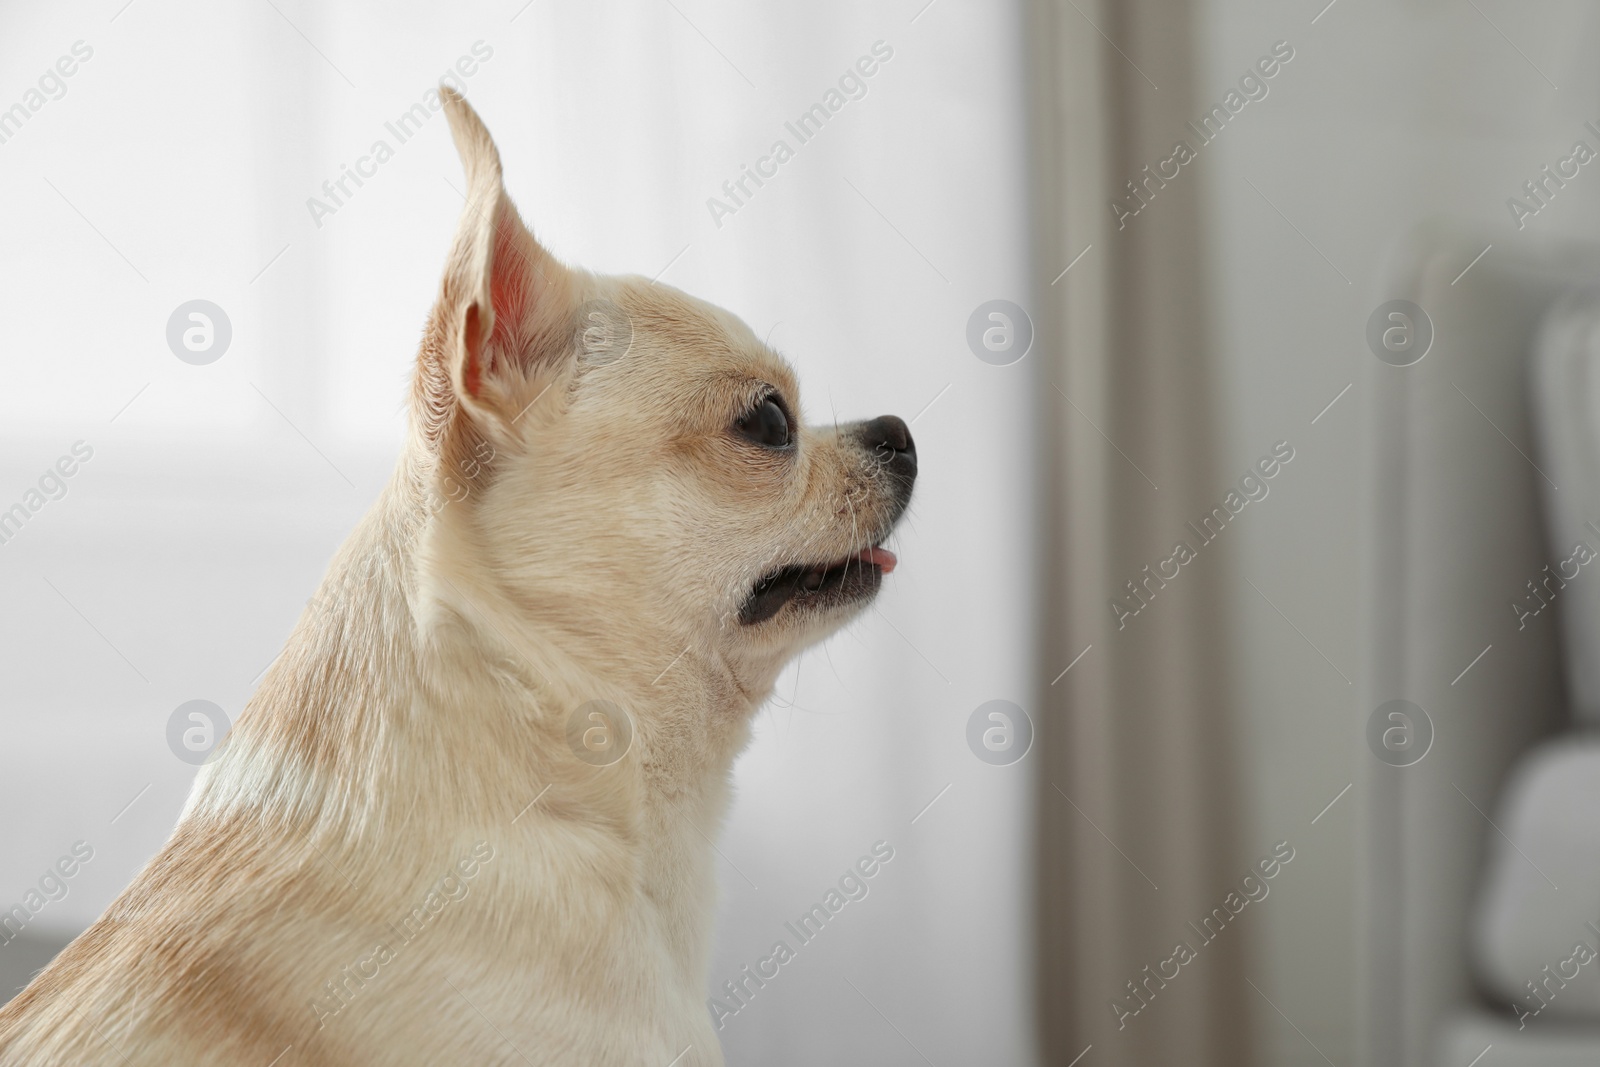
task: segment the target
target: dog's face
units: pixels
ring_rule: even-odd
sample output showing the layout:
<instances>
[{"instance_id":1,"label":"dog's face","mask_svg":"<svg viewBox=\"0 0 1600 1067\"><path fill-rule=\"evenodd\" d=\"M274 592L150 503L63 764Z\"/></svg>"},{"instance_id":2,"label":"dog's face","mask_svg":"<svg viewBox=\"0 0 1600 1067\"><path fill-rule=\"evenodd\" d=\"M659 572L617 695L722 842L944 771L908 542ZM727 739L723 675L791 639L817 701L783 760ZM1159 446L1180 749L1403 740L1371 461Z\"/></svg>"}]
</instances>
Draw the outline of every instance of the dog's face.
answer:
<instances>
[{"instance_id":1,"label":"dog's face","mask_svg":"<svg viewBox=\"0 0 1600 1067\"><path fill-rule=\"evenodd\" d=\"M431 413L448 498L467 501L477 544L506 595L524 611L616 656L645 660L607 667L662 672L681 651L717 658L760 687L801 647L833 631L867 604L896 560L881 545L907 507L918 464L909 430L894 416L849 425L805 426L794 371L734 316L662 284L636 277L600 277L561 266L532 239L501 188L497 153L477 117L459 98L447 95L447 108L471 185L467 209L419 366L417 393L425 423Z\"/></svg>"}]
</instances>

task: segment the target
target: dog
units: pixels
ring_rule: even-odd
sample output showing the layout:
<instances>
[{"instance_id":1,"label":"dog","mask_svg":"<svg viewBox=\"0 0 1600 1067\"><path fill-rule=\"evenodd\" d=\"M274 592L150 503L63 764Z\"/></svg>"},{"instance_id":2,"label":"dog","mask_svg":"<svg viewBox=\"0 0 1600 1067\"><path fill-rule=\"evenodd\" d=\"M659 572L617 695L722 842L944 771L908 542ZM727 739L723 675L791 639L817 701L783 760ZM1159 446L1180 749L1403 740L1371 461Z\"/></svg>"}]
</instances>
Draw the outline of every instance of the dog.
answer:
<instances>
[{"instance_id":1,"label":"dog","mask_svg":"<svg viewBox=\"0 0 1600 1067\"><path fill-rule=\"evenodd\" d=\"M794 371L730 313L640 276L601 276L562 265L533 238L505 191L497 147L464 97L443 85L438 92L467 175L466 203L415 364L408 438L388 486L338 553L280 656L198 778L170 840L102 916L0 1012L0 1062L11 1067L229 1064L268 1067L428 1064L706 1065L723 1061L704 1001L715 898L712 840L729 803L730 767L784 663L861 612L897 561L882 545L908 507L918 463L907 424L891 416L843 426L802 426Z\"/></svg>"}]
</instances>

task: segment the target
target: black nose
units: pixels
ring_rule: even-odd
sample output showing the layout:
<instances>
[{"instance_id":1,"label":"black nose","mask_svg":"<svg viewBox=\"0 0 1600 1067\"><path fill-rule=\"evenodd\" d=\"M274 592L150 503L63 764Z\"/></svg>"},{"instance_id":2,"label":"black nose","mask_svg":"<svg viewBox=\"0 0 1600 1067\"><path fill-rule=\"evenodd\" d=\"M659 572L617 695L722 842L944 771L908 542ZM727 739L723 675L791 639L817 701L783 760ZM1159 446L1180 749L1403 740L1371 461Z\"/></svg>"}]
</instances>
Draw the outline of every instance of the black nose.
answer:
<instances>
[{"instance_id":1,"label":"black nose","mask_svg":"<svg viewBox=\"0 0 1600 1067\"><path fill-rule=\"evenodd\" d=\"M859 433L863 445L886 460L891 470L908 478L914 478L917 472L917 460L914 442L907 424L897 416L885 415L862 424Z\"/></svg>"}]
</instances>

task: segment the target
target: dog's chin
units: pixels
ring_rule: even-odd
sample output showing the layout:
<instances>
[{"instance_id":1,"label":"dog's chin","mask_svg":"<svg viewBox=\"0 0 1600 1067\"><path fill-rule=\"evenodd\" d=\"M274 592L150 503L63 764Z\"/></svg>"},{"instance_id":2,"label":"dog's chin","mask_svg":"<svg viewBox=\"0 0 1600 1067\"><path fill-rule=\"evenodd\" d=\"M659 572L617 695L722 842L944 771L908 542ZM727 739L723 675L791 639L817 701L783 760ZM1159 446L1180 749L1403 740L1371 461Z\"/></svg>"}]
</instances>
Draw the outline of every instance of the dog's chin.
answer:
<instances>
[{"instance_id":1,"label":"dog's chin","mask_svg":"<svg viewBox=\"0 0 1600 1067\"><path fill-rule=\"evenodd\" d=\"M873 545L841 559L821 563L788 565L769 572L755 583L740 610L739 621L743 626L757 626L770 621L782 614L786 617L811 617L840 609L864 604L876 595L885 573L892 571L897 561L893 553Z\"/></svg>"}]
</instances>

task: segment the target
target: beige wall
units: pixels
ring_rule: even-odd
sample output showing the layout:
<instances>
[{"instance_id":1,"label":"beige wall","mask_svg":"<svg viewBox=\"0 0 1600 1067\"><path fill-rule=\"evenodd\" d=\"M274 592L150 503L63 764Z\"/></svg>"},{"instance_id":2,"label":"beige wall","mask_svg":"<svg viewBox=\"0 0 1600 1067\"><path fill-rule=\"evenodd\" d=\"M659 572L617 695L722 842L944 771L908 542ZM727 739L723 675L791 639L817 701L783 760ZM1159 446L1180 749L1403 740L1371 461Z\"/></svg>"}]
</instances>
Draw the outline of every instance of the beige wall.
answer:
<instances>
[{"instance_id":1,"label":"beige wall","mask_svg":"<svg viewBox=\"0 0 1600 1067\"><path fill-rule=\"evenodd\" d=\"M1356 1063L1363 985L1359 898L1365 823L1386 816L1360 784L1374 762L1363 741L1364 598L1384 595L1366 585L1362 541L1367 525L1377 380L1362 336L1367 317L1385 299L1385 261L1405 232L1432 219L1484 234L1490 257L1519 251L1538 236L1600 234L1600 171L1583 173L1519 233L1504 202L1543 166L1564 155L1588 118L1600 120L1594 15L1578 2L1525 5L1485 0L1473 4L1340 0L1311 24L1320 6L1217 0L1205 22L1203 82L1219 96L1274 40L1289 39L1296 57L1272 83L1268 98L1249 104L1199 162L1210 222L1218 342L1227 371L1222 390L1227 455L1240 470L1278 438L1293 441L1297 458L1249 523L1239 523L1228 609L1236 625L1246 842L1293 841L1298 857L1258 916L1251 977L1334 1063ZM1264 1007L1255 1018L1268 1063L1323 1063L1278 1013ZM1309 822L1352 781L1357 786L1316 823ZM1314 425L1310 422L1349 382L1355 386Z\"/></svg>"}]
</instances>

